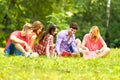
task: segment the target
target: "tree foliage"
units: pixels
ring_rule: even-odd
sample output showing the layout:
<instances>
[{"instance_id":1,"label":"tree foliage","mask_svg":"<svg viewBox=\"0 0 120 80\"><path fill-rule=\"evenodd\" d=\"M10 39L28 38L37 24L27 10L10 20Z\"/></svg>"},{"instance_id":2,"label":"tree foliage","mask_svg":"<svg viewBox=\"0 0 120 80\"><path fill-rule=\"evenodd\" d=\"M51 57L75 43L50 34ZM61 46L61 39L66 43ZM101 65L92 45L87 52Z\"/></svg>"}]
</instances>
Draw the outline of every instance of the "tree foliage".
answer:
<instances>
[{"instance_id":1,"label":"tree foliage","mask_svg":"<svg viewBox=\"0 0 120 80\"><path fill-rule=\"evenodd\" d=\"M7 39L11 32L15 30L21 30L24 23L29 22L31 23L36 20L40 20L46 27L47 29L47 25L51 23L57 24L59 27L59 31L68 27L71 22L76 22L78 23L80 28L79 29L76 35L76 36L82 40L83 36L87 33L88 33L91 26L95 25L99 26L101 33L101 34L107 42L108 46L113 47L120 47L120 36L119 32L120 20L120 10L119 4L120 6L119 0L111 0L110 15L110 24L107 31L108 36L104 36L106 35L105 31L106 25L106 14L107 4L107 0L45 0L22 0L0 0L0 13L1 11L0 18L0 33L1 31L0 40L0 46L5 46Z\"/></svg>"}]
</instances>

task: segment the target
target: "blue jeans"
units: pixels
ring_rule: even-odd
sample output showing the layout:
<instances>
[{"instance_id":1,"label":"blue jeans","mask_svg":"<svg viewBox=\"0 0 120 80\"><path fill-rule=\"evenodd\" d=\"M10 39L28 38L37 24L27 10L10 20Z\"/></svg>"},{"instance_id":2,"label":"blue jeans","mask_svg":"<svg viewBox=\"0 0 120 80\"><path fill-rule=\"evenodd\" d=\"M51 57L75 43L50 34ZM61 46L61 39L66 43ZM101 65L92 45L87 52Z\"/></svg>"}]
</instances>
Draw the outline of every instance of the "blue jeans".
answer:
<instances>
[{"instance_id":1,"label":"blue jeans","mask_svg":"<svg viewBox=\"0 0 120 80\"><path fill-rule=\"evenodd\" d=\"M22 54L19 50L18 51L12 43L10 43L5 51L5 55L14 55L23 56L23 52Z\"/></svg>"},{"instance_id":2,"label":"blue jeans","mask_svg":"<svg viewBox=\"0 0 120 80\"><path fill-rule=\"evenodd\" d=\"M68 45L69 49L69 52L73 53L74 51L74 50L71 44Z\"/></svg>"}]
</instances>

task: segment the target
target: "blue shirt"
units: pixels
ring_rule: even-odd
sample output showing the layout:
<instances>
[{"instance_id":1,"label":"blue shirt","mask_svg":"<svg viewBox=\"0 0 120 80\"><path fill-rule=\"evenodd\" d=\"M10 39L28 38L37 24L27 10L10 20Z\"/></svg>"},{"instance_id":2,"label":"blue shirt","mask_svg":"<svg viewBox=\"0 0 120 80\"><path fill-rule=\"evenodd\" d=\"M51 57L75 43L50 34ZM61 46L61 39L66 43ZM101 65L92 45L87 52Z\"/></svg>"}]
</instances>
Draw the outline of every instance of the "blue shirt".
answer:
<instances>
[{"instance_id":1,"label":"blue shirt","mask_svg":"<svg viewBox=\"0 0 120 80\"><path fill-rule=\"evenodd\" d=\"M68 40L68 30L64 30L60 32L59 32L57 36L56 42L55 49L57 53L60 53L64 51L72 52L77 52L77 48L75 42L75 35L73 34L71 35L69 41ZM72 47L72 51L71 50ZM71 47L71 48L70 49L70 47Z\"/></svg>"}]
</instances>

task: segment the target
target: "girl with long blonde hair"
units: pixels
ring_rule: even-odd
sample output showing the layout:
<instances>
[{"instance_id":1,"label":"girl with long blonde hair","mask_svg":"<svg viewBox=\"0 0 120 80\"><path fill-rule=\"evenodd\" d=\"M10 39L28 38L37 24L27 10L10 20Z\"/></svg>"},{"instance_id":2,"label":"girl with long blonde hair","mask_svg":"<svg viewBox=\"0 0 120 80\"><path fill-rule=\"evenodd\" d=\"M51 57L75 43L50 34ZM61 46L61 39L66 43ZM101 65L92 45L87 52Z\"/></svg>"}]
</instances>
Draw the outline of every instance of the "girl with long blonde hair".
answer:
<instances>
[{"instance_id":1,"label":"girl with long blonde hair","mask_svg":"<svg viewBox=\"0 0 120 80\"><path fill-rule=\"evenodd\" d=\"M98 26L93 26L90 30L90 32L84 36L82 43L83 46L87 48L83 51L83 57L89 59L100 57L104 57L108 54L110 50L107 46L105 42L101 36L100 33Z\"/></svg>"}]
</instances>

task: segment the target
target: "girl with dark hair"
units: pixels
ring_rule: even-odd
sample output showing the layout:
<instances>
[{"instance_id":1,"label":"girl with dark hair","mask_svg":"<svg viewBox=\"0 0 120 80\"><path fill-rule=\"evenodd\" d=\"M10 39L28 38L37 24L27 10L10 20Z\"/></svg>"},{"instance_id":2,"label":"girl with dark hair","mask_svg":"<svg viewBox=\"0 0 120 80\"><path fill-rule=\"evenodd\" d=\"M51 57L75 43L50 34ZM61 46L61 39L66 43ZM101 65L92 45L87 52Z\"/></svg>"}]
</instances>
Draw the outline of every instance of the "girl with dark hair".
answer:
<instances>
[{"instance_id":1,"label":"girl with dark hair","mask_svg":"<svg viewBox=\"0 0 120 80\"><path fill-rule=\"evenodd\" d=\"M39 43L35 49L36 52L40 55L47 55L45 56L50 57L54 56L54 45L55 47L54 42L54 36L56 35L57 31L57 26L55 24L51 24L53 25L50 25L48 29L44 34L44 35L41 39L40 41L39 39Z\"/></svg>"}]
</instances>

